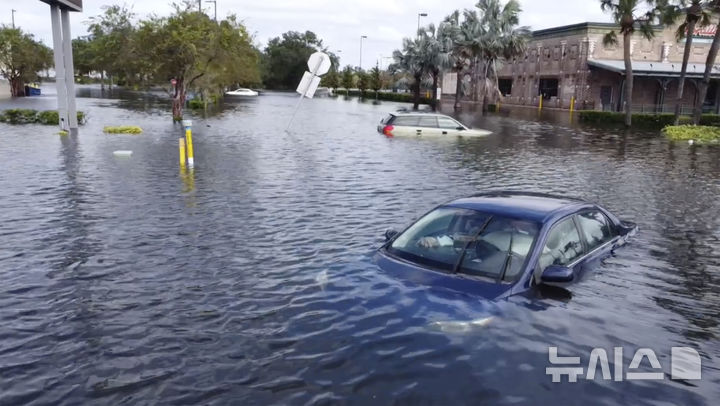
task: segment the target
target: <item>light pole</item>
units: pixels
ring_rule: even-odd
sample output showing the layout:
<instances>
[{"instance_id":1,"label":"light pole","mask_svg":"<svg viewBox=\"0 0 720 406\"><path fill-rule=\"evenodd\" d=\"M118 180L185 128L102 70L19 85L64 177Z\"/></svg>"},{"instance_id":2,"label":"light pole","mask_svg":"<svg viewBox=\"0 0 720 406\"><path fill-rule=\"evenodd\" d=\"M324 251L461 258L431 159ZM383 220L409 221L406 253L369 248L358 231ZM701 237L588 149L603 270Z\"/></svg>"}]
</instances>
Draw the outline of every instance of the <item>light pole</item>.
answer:
<instances>
[{"instance_id":1,"label":"light pole","mask_svg":"<svg viewBox=\"0 0 720 406\"><path fill-rule=\"evenodd\" d=\"M15 29L15 21L14 16L17 10L13 9L11 9L12 17L12 28Z\"/></svg>"},{"instance_id":2,"label":"light pole","mask_svg":"<svg viewBox=\"0 0 720 406\"><path fill-rule=\"evenodd\" d=\"M359 67L361 71L362 69L362 53L363 39L366 39L367 37L366 35L362 35L360 38L360 50Z\"/></svg>"},{"instance_id":3,"label":"light pole","mask_svg":"<svg viewBox=\"0 0 720 406\"><path fill-rule=\"evenodd\" d=\"M418 13L418 21L417 30L419 33L420 27L420 18L422 17L426 17L429 15L426 13Z\"/></svg>"},{"instance_id":4,"label":"light pole","mask_svg":"<svg viewBox=\"0 0 720 406\"><path fill-rule=\"evenodd\" d=\"M198 0L199 8L199 12L202 13L202 0Z\"/></svg>"},{"instance_id":5,"label":"light pole","mask_svg":"<svg viewBox=\"0 0 720 406\"><path fill-rule=\"evenodd\" d=\"M214 19L217 23L217 0L206 0L207 3L213 3L214 5Z\"/></svg>"}]
</instances>

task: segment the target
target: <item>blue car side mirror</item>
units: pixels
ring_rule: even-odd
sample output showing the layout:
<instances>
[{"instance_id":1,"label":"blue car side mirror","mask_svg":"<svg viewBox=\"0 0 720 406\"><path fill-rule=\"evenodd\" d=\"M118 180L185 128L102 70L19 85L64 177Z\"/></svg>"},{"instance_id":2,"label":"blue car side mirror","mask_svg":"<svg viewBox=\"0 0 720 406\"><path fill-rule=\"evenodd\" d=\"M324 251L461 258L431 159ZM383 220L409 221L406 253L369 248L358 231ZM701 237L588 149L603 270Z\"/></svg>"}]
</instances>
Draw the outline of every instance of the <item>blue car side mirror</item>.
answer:
<instances>
[{"instance_id":1,"label":"blue car side mirror","mask_svg":"<svg viewBox=\"0 0 720 406\"><path fill-rule=\"evenodd\" d=\"M545 269L542 273L541 277L541 281L547 283L563 283L572 282L574 278L574 273L572 269L564 266L555 265L551 265Z\"/></svg>"},{"instance_id":2,"label":"blue car side mirror","mask_svg":"<svg viewBox=\"0 0 720 406\"><path fill-rule=\"evenodd\" d=\"M388 229L385 233L385 237L386 241L390 241L393 238L398 234L398 231L392 229Z\"/></svg>"}]
</instances>

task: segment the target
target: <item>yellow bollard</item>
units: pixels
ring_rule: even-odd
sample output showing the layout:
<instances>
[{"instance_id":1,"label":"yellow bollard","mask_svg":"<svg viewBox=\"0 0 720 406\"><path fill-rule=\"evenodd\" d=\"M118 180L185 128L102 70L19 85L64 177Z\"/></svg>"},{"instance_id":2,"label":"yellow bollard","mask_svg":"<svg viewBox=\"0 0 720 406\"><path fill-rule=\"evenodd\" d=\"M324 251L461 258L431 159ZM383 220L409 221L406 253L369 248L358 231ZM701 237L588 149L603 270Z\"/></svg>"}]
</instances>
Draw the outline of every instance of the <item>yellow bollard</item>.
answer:
<instances>
[{"instance_id":1,"label":"yellow bollard","mask_svg":"<svg viewBox=\"0 0 720 406\"><path fill-rule=\"evenodd\" d=\"M543 96L541 95L540 97L538 110L542 110L543 106Z\"/></svg>"},{"instance_id":2,"label":"yellow bollard","mask_svg":"<svg viewBox=\"0 0 720 406\"><path fill-rule=\"evenodd\" d=\"M184 168L186 164L186 154L185 139L180 137L179 142L179 160L180 166Z\"/></svg>"},{"instance_id":3,"label":"yellow bollard","mask_svg":"<svg viewBox=\"0 0 720 406\"><path fill-rule=\"evenodd\" d=\"M499 113L500 111L501 106L501 102L498 101L497 105L496 106L496 113Z\"/></svg>"},{"instance_id":4,"label":"yellow bollard","mask_svg":"<svg viewBox=\"0 0 720 406\"><path fill-rule=\"evenodd\" d=\"M188 165L191 169L194 165L194 155L192 139L192 120L183 120L183 124L185 128L186 145L187 151L187 159Z\"/></svg>"},{"instance_id":5,"label":"yellow bollard","mask_svg":"<svg viewBox=\"0 0 720 406\"><path fill-rule=\"evenodd\" d=\"M575 101L574 95L571 99L570 108L570 114L572 115L574 111Z\"/></svg>"}]
</instances>

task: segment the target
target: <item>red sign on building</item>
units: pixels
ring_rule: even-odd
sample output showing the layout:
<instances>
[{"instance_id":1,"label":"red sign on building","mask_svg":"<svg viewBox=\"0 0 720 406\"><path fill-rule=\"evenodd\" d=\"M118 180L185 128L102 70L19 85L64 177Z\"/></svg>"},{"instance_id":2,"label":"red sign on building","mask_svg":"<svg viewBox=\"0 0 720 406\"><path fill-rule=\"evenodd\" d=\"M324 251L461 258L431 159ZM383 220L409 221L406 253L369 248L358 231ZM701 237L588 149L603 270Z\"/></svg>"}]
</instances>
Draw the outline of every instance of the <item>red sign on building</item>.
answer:
<instances>
[{"instance_id":1,"label":"red sign on building","mask_svg":"<svg viewBox=\"0 0 720 406\"><path fill-rule=\"evenodd\" d=\"M694 30L694 37L703 38L712 38L715 36L717 29L717 25L706 25L708 26L699 27Z\"/></svg>"}]
</instances>

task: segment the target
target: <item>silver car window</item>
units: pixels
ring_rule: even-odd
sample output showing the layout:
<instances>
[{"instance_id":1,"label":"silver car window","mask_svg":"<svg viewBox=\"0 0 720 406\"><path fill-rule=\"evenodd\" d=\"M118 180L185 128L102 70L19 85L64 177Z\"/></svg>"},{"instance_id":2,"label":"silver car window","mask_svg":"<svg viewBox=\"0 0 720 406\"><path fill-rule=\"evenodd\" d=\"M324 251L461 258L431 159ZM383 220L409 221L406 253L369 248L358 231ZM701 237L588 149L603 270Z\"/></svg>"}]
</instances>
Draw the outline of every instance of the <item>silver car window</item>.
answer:
<instances>
[{"instance_id":1,"label":"silver car window","mask_svg":"<svg viewBox=\"0 0 720 406\"><path fill-rule=\"evenodd\" d=\"M417 116L399 116L395 118L395 119L392 123L393 126L402 126L417 127L418 125L419 117Z\"/></svg>"},{"instance_id":2,"label":"silver car window","mask_svg":"<svg viewBox=\"0 0 720 406\"><path fill-rule=\"evenodd\" d=\"M427 128L438 128L438 126L437 117L433 116L422 116L420 118L418 126L420 127Z\"/></svg>"},{"instance_id":3,"label":"silver car window","mask_svg":"<svg viewBox=\"0 0 720 406\"><path fill-rule=\"evenodd\" d=\"M460 126L460 124L454 120L450 118L444 117L438 117L438 122L439 128L444 129L455 129Z\"/></svg>"}]
</instances>

